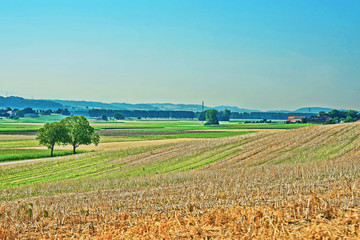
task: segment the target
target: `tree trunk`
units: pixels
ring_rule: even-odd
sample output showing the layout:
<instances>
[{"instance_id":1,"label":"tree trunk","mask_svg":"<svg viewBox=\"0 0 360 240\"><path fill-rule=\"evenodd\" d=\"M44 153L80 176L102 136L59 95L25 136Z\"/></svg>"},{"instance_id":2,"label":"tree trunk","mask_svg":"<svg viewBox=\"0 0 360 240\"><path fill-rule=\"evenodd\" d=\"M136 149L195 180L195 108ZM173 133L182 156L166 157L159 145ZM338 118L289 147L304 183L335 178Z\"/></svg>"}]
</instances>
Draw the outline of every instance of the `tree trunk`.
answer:
<instances>
[{"instance_id":1,"label":"tree trunk","mask_svg":"<svg viewBox=\"0 0 360 240\"><path fill-rule=\"evenodd\" d=\"M51 148L51 157L53 157L53 153L54 147L53 145Z\"/></svg>"},{"instance_id":2,"label":"tree trunk","mask_svg":"<svg viewBox=\"0 0 360 240\"><path fill-rule=\"evenodd\" d=\"M76 154L76 146L73 145L73 154Z\"/></svg>"}]
</instances>

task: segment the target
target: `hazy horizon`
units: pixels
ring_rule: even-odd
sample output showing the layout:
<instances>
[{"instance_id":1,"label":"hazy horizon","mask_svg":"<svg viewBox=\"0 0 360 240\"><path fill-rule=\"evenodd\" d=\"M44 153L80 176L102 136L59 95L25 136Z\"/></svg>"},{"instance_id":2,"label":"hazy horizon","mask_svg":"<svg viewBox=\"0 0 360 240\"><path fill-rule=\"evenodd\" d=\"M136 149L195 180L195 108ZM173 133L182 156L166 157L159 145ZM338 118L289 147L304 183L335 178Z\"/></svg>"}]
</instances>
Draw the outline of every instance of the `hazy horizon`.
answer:
<instances>
[{"instance_id":1,"label":"hazy horizon","mask_svg":"<svg viewBox=\"0 0 360 240\"><path fill-rule=\"evenodd\" d=\"M102 102L199 104L204 100L207 106L227 105L260 110L293 110L307 106L346 109L360 109L360 44L360 1L303 1L299 2L281 1L199 1L195 2L175 1L105 1L63 1L59 2L14 0L0 3L0 30L2 34L0 41L0 95L17 95L25 98L97 101Z\"/></svg>"},{"instance_id":2,"label":"hazy horizon","mask_svg":"<svg viewBox=\"0 0 360 240\"><path fill-rule=\"evenodd\" d=\"M222 106L235 107L247 109L265 111L263 112L270 111L293 111L297 110L301 108L331 108L341 110L355 110L359 111L360 109L350 108L334 108L331 106L301 106L290 109L277 109L276 106L274 108L270 109L250 108L246 106L228 105L224 105L220 104L210 105L205 102L204 106L209 107L217 107ZM46 98L48 99L36 98L27 98L25 99L40 100L49 100L72 101L76 101L95 102L99 102L109 104L114 103L118 103L139 104L186 104L192 105L192 104L196 105L200 105L203 103L190 103L176 102L178 103L170 102L111 102L92 100L88 100L84 99L80 100L68 99L54 99ZM0 95L0 97L23 97L21 96L4 96Z\"/></svg>"}]
</instances>

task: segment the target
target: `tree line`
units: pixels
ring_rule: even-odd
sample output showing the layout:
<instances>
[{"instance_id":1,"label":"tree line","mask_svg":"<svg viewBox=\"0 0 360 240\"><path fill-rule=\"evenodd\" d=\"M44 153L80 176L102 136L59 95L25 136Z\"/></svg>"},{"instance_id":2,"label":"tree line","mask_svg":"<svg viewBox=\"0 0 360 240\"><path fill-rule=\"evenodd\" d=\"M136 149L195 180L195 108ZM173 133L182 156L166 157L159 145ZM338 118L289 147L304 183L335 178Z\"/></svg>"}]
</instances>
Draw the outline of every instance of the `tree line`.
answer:
<instances>
[{"instance_id":1,"label":"tree line","mask_svg":"<svg viewBox=\"0 0 360 240\"><path fill-rule=\"evenodd\" d=\"M114 114L118 113L125 117L126 118L158 118L169 119L173 118L180 119L191 119L195 118L195 113L191 111L156 111L150 110L152 111L138 110L111 110L97 109L93 109L88 111L88 113L89 117L93 117L98 118L102 117L102 115L104 115L109 118L114 116Z\"/></svg>"},{"instance_id":2,"label":"tree line","mask_svg":"<svg viewBox=\"0 0 360 240\"><path fill-rule=\"evenodd\" d=\"M85 117L81 116L75 116L71 117L67 117L58 122L47 123L40 129L36 139L39 140L39 143L47 147L51 150L51 157L53 156L53 152L55 145L71 145L73 149L73 154L77 153L76 152L76 148L83 144L86 145L93 143L96 145L99 143L100 139L99 135L95 132L93 127L91 127L88 121Z\"/></svg>"},{"instance_id":3,"label":"tree line","mask_svg":"<svg viewBox=\"0 0 360 240\"><path fill-rule=\"evenodd\" d=\"M219 121L228 121L230 120L231 112L230 110L218 111L215 109L208 109L210 110L206 110L199 113L198 118L199 121L206 121L206 123L204 124L208 125L219 124Z\"/></svg>"},{"instance_id":4,"label":"tree line","mask_svg":"<svg viewBox=\"0 0 360 240\"><path fill-rule=\"evenodd\" d=\"M77 111L71 112L67 109L62 109L60 108L56 110L36 110L28 107L23 109L11 108L0 109L0 117L7 117L16 119L27 116L25 114L32 114L33 116L42 115L61 114L65 116L76 115L81 115L98 118L105 120L109 118L113 118L118 120L128 118L152 118L175 119L192 119L196 118L202 121L206 121L206 111L201 112L185 111L159 111L149 110L151 111L143 110L117 110L95 109L87 111ZM246 112L242 113L236 112L232 112L228 110L217 111L216 116L219 121L228 121L231 119L262 119L283 120L287 120L289 116L302 116L306 117L308 121L316 123L323 123L326 121L327 124L342 122L353 122L359 120L360 116L358 112L354 110L343 111L341 110L333 110L327 113L325 112L320 112L319 115L323 115L329 116L330 119L320 119L315 115L311 113L294 113L272 112Z\"/></svg>"},{"instance_id":5,"label":"tree line","mask_svg":"<svg viewBox=\"0 0 360 240\"><path fill-rule=\"evenodd\" d=\"M29 107L23 109L13 108L13 109L9 107L8 108L2 109L0 111L0 116L5 117L7 117L17 119L21 117L22 118L26 116L26 114L31 114L36 117L37 116L40 114L41 115L50 115L53 113L57 114L61 114L65 116L70 116L71 114L69 110L68 109L64 109L52 110L51 109L45 110L36 110Z\"/></svg>"},{"instance_id":6,"label":"tree line","mask_svg":"<svg viewBox=\"0 0 360 240\"><path fill-rule=\"evenodd\" d=\"M311 113L292 113L272 112L249 112L251 113L246 112L242 113L236 112L231 112L231 114L230 118L233 119L263 119L282 120L287 120L289 116L304 116L308 118L309 118L315 114Z\"/></svg>"},{"instance_id":7,"label":"tree line","mask_svg":"<svg viewBox=\"0 0 360 240\"><path fill-rule=\"evenodd\" d=\"M333 110L327 113L322 111L323 112L319 112L319 116L326 116L330 117L323 123L328 124L334 124L342 122L348 123L353 122L360 120L360 114L358 111L354 110L349 110L345 111L339 110Z\"/></svg>"}]
</instances>

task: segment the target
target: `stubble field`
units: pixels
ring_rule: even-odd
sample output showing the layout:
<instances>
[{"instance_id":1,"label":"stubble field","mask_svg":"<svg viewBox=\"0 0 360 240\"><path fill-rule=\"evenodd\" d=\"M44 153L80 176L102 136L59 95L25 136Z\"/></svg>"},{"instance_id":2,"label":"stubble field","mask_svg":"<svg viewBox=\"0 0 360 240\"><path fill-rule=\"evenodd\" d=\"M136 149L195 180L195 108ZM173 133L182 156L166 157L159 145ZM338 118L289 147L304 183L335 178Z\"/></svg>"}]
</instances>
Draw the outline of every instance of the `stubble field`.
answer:
<instances>
[{"instance_id":1,"label":"stubble field","mask_svg":"<svg viewBox=\"0 0 360 240\"><path fill-rule=\"evenodd\" d=\"M0 239L171 239L331 239L342 238L359 239L359 213L360 195L358 185L360 170L360 123L328 126L314 126L291 130L250 133L243 135L209 139L205 138L137 147L98 151L41 162L2 166L0 172Z\"/></svg>"}]
</instances>

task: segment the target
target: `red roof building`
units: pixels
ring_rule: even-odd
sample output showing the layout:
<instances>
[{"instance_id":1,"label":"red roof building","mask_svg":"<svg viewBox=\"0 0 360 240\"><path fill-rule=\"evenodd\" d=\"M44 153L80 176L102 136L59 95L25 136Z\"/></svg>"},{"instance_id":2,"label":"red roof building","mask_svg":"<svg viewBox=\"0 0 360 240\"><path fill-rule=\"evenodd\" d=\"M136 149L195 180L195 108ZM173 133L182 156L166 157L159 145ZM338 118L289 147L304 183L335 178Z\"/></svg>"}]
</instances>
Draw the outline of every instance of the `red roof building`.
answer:
<instances>
[{"instance_id":1,"label":"red roof building","mask_svg":"<svg viewBox=\"0 0 360 240\"><path fill-rule=\"evenodd\" d=\"M306 119L306 117L302 116L289 116L288 119L289 122L294 122L292 123L300 122L303 120L301 119Z\"/></svg>"}]
</instances>

